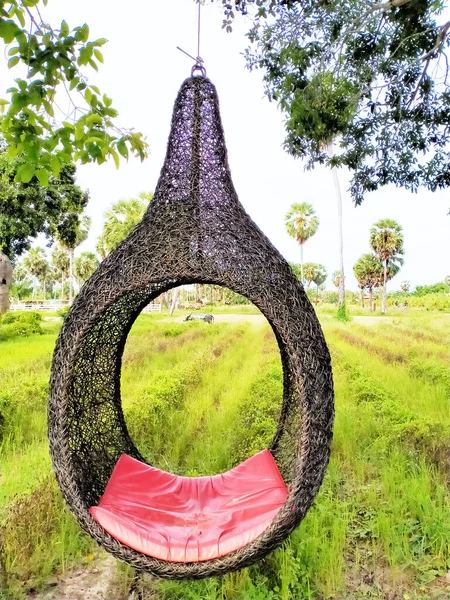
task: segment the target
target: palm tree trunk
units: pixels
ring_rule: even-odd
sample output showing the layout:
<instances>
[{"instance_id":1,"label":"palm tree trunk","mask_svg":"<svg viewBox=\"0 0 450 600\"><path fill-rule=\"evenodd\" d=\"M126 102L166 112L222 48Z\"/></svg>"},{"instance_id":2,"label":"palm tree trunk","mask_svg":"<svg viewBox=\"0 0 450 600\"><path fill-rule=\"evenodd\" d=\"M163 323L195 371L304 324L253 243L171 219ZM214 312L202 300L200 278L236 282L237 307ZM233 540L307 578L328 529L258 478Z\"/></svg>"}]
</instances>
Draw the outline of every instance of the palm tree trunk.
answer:
<instances>
[{"instance_id":1,"label":"palm tree trunk","mask_svg":"<svg viewBox=\"0 0 450 600\"><path fill-rule=\"evenodd\" d=\"M364 308L364 290L365 289L361 288L361 298L362 308Z\"/></svg>"},{"instance_id":2,"label":"palm tree trunk","mask_svg":"<svg viewBox=\"0 0 450 600\"><path fill-rule=\"evenodd\" d=\"M316 305L318 305L319 301L319 285L317 285L316 301Z\"/></svg>"},{"instance_id":3,"label":"palm tree trunk","mask_svg":"<svg viewBox=\"0 0 450 600\"><path fill-rule=\"evenodd\" d=\"M386 313L386 307L387 287L387 261L388 260L384 259L384 273L383 290L382 309L381 311L383 314Z\"/></svg>"},{"instance_id":4,"label":"palm tree trunk","mask_svg":"<svg viewBox=\"0 0 450 600\"><path fill-rule=\"evenodd\" d=\"M62 270L61 275L61 297L60 299L62 303L64 299L64 273Z\"/></svg>"},{"instance_id":5,"label":"palm tree trunk","mask_svg":"<svg viewBox=\"0 0 450 600\"><path fill-rule=\"evenodd\" d=\"M339 241L338 246L339 250L340 272L341 275L339 285L339 304L343 305L345 301L344 263L343 254L343 225L342 202L341 190L336 166L331 169L335 188L338 212L338 233ZM333 146L333 141L332 139L328 145L328 152L330 159L334 157Z\"/></svg>"},{"instance_id":6,"label":"palm tree trunk","mask_svg":"<svg viewBox=\"0 0 450 600\"><path fill-rule=\"evenodd\" d=\"M173 290L171 305L170 310L170 315L172 315L176 307L179 290L179 288L177 288Z\"/></svg>"},{"instance_id":7,"label":"palm tree trunk","mask_svg":"<svg viewBox=\"0 0 450 600\"><path fill-rule=\"evenodd\" d=\"M303 265L303 244L300 244L300 257L301 277L301 281L302 285L304 284L304 280Z\"/></svg>"},{"instance_id":8,"label":"palm tree trunk","mask_svg":"<svg viewBox=\"0 0 450 600\"><path fill-rule=\"evenodd\" d=\"M73 260L74 250L71 248L69 251L69 304L71 307L73 300Z\"/></svg>"},{"instance_id":9,"label":"palm tree trunk","mask_svg":"<svg viewBox=\"0 0 450 600\"><path fill-rule=\"evenodd\" d=\"M371 286L369 289L369 304L370 312L373 312L373 289Z\"/></svg>"},{"instance_id":10,"label":"palm tree trunk","mask_svg":"<svg viewBox=\"0 0 450 600\"><path fill-rule=\"evenodd\" d=\"M12 275L13 271L12 268L11 263L8 257L0 251L0 315L6 312L9 308L9 294L10 286L12 282Z\"/></svg>"},{"instance_id":11,"label":"palm tree trunk","mask_svg":"<svg viewBox=\"0 0 450 600\"><path fill-rule=\"evenodd\" d=\"M46 299L46 281L44 278L43 283L43 290L44 302Z\"/></svg>"}]
</instances>

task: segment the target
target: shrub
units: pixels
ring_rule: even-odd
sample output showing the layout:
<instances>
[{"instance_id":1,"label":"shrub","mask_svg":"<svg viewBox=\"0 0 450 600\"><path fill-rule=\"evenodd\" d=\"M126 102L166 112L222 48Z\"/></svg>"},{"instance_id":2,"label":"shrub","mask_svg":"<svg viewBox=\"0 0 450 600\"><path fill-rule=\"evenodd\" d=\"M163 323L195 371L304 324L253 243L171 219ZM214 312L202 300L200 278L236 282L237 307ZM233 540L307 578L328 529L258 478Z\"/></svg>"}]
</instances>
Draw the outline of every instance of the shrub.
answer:
<instances>
[{"instance_id":1,"label":"shrub","mask_svg":"<svg viewBox=\"0 0 450 600\"><path fill-rule=\"evenodd\" d=\"M43 334L41 327L42 317L38 312L7 312L0 320L0 341L11 339L15 337L27 337L36 334Z\"/></svg>"},{"instance_id":2,"label":"shrub","mask_svg":"<svg viewBox=\"0 0 450 600\"><path fill-rule=\"evenodd\" d=\"M58 316L60 317L64 320L67 316L68 313L70 309L69 305L64 307L58 310L57 311Z\"/></svg>"}]
</instances>

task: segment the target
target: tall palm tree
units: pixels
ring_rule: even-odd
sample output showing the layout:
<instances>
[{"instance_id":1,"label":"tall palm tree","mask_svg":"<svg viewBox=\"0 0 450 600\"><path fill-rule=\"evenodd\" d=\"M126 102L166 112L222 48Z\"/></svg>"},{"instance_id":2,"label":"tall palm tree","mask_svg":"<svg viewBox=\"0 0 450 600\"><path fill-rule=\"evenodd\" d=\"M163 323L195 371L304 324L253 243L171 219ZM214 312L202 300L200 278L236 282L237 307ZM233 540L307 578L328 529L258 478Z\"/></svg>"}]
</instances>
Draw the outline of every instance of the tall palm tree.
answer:
<instances>
[{"instance_id":1,"label":"tall palm tree","mask_svg":"<svg viewBox=\"0 0 450 600\"><path fill-rule=\"evenodd\" d=\"M30 249L24 258L23 263L24 266L28 271L38 282L42 284L44 300L46 299L46 282L50 274L51 270L50 266L46 258L44 249L40 247L36 247Z\"/></svg>"},{"instance_id":2,"label":"tall palm tree","mask_svg":"<svg viewBox=\"0 0 450 600\"><path fill-rule=\"evenodd\" d=\"M65 241L59 240L60 245L65 249L66 249L69 255L69 303L71 306L73 299L73 279L74 257L75 248L87 239L91 224L91 218L85 214L80 221L74 238L72 243Z\"/></svg>"},{"instance_id":3,"label":"tall palm tree","mask_svg":"<svg viewBox=\"0 0 450 600\"><path fill-rule=\"evenodd\" d=\"M0 251L0 315L7 311L9 307L9 292L12 281L12 277L13 271L11 263L8 257Z\"/></svg>"},{"instance_id":4,"label":"tall palm tree","mask_svg":"<svg viewBox=\"0 0 450 600\"><path fill-rule=\"evenodd\" d=\"M74 268L74 273L77 280L81 286L94 272L98 268L99 262L95 254L91 252L82 252L80 256L75 259Z\"/></svg>"},{"instance_id":5,"label":"tall palm tree","mask_svg":"<svg viewBox=\"0 0 450 600\"><path fill-rule=\"evenodd\" d=\"M381 278L383 277L383 266L379 258L374 254L368 253L362 255L357 261L353 267L354 274L362 295L362 304L364 307L364 289L367 289L369 293L369 307L371 312L373 309L373 288L378 286Z\"/></svg>"},{"instance_id":6,"label":"tall palm tree","mask_svg":"<svg viewBox=\"0 0 450 600\"><path fill-rule=\"evenodd\" d=\"M105 221L103 230L98 240L96 250L103 259L123 240L128 236L137 224L141 221L146 210L153 197L153 192L142 192L138 197L125 200L120 200L114 204L105 214Z\"/></svg>"},{"instance_id":7,"label":"tall palm tree","mask_svg":"<svg viewBox=\"0 0 450 600\"><path fill-rule=\"evenodd\" d=\"M53 250L51 259L53 267L57 275L61 277L61 293L60 300L63 301L64 299L64 283L69 273L70 265L70 261L68 253L57 245Z\"/></svg>"},{"instance_id":8,"label":"tall palm tree","mask_svg":"<svg viewBox=\"0 0 450 600\"><path fill-rule=\"evenodd\" d=\"M401 257L404 253L403 243L404 243L402 228L395 220L389 219L383 219L374 224L370 231L370 246L383 263L384 272L383 281L382 314L386 312L387 285L388 277L388 268L392 262L397 268L397 273L400 265L404 264Z\"/></svg>"},{"instance_id":9,"label":"tall palm tree","mask_svg":"<svg viewBox=\"0 0 450 600\"><path fill-rule=\"evenodd\" d=\"M300 244L301 272L301 280L303 283L303 246L306 241L316 233L319 225L319 220L311 204L304 202L306 203L293 203L285 218L286 229L288 234L295 239Z\"/></svg>"}]
</instances>

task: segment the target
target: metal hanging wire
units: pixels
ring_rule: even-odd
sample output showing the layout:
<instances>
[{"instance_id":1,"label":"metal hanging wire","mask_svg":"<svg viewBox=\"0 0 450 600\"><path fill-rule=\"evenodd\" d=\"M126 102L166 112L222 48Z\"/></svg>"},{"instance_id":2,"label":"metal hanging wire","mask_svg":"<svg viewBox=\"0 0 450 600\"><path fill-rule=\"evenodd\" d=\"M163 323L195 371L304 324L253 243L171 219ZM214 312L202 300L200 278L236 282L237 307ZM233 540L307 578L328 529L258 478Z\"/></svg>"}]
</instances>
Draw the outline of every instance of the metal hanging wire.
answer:
<instances>
[{"instance_id":1,"label":"metal hanging wire","mask_svg":"<svg viewBox=\"0 0 450 600\"><path fill-rule=\"evenodd\" d=\"M201 29L201 2L202 1L198 0L198 20L197 24L198 28L197 35L197 57L194 57L177 45L177 49L179 50L193 60L195 63L191 70L191 75L193 76L199 71L202 77L206 77L206 70L204 66L204 62L200 55Z\"/></svg>"}]
</instances>

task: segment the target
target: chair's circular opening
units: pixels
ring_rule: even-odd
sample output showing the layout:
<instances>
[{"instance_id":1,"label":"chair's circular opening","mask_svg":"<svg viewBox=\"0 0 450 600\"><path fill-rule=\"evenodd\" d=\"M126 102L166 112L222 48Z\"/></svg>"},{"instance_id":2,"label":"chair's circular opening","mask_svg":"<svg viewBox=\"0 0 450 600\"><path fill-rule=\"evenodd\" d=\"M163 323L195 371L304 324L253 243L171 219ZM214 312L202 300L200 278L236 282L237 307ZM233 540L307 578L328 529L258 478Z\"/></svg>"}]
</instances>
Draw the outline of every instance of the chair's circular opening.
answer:
<instances>
[{"instance_id":1,"label":"chair's circular opening","mask_svg":"<svg viewBox=\"0 0 450 600\"><path fill-rule=\"evenodd\" d=\"M146 306L135 322L128 336L122 360L121 379L121 398L126 425L134 443L145 460L160 469L189 476L208 475L224 472L259 451L270 446L277 429L283 397L283 372L279 350L275 336L266 318L248 299L224 287L204 284L188 284L166 291Z\"/></svg>"}]
</instances>

